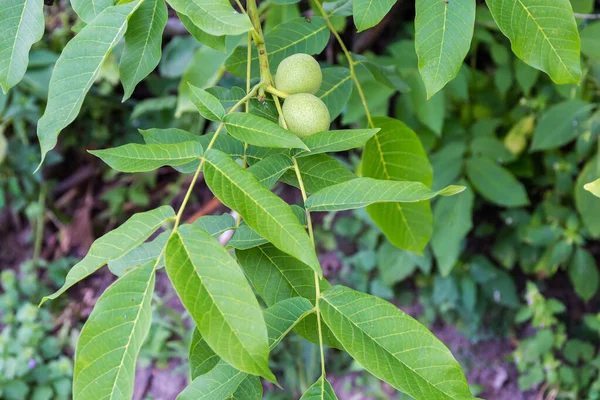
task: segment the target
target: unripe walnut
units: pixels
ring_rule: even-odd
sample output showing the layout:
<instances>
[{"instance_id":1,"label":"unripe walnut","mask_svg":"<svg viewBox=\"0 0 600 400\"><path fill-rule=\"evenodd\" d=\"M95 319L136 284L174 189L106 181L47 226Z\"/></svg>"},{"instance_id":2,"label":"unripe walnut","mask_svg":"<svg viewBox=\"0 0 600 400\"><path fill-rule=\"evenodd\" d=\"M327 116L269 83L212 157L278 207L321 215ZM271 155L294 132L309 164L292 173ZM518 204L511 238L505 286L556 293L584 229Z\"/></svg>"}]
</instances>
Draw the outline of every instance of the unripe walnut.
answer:
<instances>
[{"instance_id":1,"label":"unripe walnut","mask_svg":"<svg viewBox=\"0 0 600 400\"><path fill-rule=\"evenodd\" d=\"M302 53L298 53L284 59L278 66L275 78L275 87L279 90L288 94L305 93L310 93L315 94L320 88L322 81L322 74L321 69L317 61L310 55Z\"/></svg>"},{"instance_id":2,"label":"unripe walnut","mask_svg":"<svg viewBox=\"0 0 600 400\"><path fill-rule=\"evenodd\" d=\"M312 94L306 93L300 93L291 95L287 97L282 108L283 114L288 130L294 132L298 137L303 138L310 136L318 132L328 131L330 123L330 115L327 106L317 97Z\"/></svg>"}]
</instances>

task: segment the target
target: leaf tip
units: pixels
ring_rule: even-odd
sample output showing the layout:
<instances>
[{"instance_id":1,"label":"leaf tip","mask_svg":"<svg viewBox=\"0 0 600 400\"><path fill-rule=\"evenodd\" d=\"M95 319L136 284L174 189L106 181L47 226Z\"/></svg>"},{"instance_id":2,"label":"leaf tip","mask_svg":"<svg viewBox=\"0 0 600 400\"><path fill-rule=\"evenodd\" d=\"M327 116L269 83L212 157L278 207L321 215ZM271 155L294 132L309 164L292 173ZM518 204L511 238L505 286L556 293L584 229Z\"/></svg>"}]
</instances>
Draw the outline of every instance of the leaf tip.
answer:
<instances>
[{"instance_id":1,"label":"leaf tip","mask_svg":"<svg viewBox=\"0 0 600 400\"><path fill-rule=\"evenodd\" d=\"M450 196L461 193L462 192L466 189L466 186L458 185L450 185L440 191L440 195L443 196Z\"/></svg>"}]
</instances>

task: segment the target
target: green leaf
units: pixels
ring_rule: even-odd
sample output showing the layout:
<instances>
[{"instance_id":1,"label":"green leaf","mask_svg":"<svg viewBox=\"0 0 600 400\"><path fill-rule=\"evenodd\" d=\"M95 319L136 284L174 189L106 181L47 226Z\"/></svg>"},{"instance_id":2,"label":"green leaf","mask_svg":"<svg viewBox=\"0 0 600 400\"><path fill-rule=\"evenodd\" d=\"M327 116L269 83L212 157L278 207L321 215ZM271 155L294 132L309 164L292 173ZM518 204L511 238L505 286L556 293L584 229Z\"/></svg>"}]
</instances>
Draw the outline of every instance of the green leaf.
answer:
<instances>
[{"instance_id":1,"label":"green leaf","mask_svg":"<svg viewBox=\"0 0 600 400\"><path fill-rule=\"evenodd\" d=\"M600 178L592 182L588 183L586 183L583 187L583 188L597 197L600 197Z\"/></svg>"},{"instance_id":2,"label":"green leaf","mask_svg":"<svg viewBox=\"0 0 600 400\"><path fill-rule=\"evenodd\" d=\"M297 18L277 26L265 34L265 41L268 45L268 52L269 66L274 74L280 62L285 58L293 54L300 52L308 54L318 54L324 49L329 40L330 34L325 21L322 17L311 17L310 20L303 18ZM226 61L225 66L227 70L241 77L246 77L247 51L247 46L238 46ZM259 72L259 65L258 54L254 46L252 52L251 61L253 76L258 76Z\"/></svg>"},{"instance_id":3,"label":"green leaf","mask_svg":"<svg viewBox=\"0 0 600 400\"><path fill-rule=\"evenodd\" d=\"M199 376L207 373L213 369L220 361L220 357L214 352L203 338L198 328L195 328L193 334L189 352L189 357L190 375L193 381Z\"/></svg>"},{"instance_id":4,"label":"green leaf","mask_svg":"<svg viewBox=\"0 0 600 400\"><path fill-rule=\"evenodd\" d=\"M164 0L144 0L131 17L125 37L125 46L119 67L119 73L124 89L123 101L127 100L133 92L137 84L141 81L157 67L162 55L162 35L168 19L168 11Z\"/></svg>"},{"instance_id":5,"label":"green leaf","mask_svg":"<svg viewBox=\"0 0 600 400\"><path fill-rule=\"evenodd\" d=\"M191 162L200 158L203 153L203 148L199 141L191 141L172 144L128 144L111 149L99 150L90 150L89 153L93 154L101 159L113 169L123 172L142 172L151 171L164 166L180 166Z\"/></svg>"},{"instance_id":6,"label":"green leaf","mask_svg":"<svg viewBox=\"0 0 600 400\"><path fill-rule=\"evenodd\" d=\"M212 149L206 153L205 179L212 192L228 207L238 212L250 227L281 250L295 257L308 265L322 277L322 272L315 251L307 234L288 204L267 189L249 172L245 170L223 153Z\"/></svg>"},{"instance_id":7,"label":"green leaf","mask_svg":"<svg viewBox=\"0 0 600 400\"><path fill-rule=\"evenodd\" d=\"M70 3L73 9L81 19L83 21L88 24L90 23L100 14L106 9L114 5L116 1L112 0L71 0Z\"/></svg>"},{"instance_id":8,"label":"green leaf","mask_svg":"<svg viewBox=\"0 0 600 400\"><path fill-rule=\"evenodd\" d=\"M238 370L225 362L221 360L216 366L207 373L196 378L178 395L177 400L205 400L226 399L233 395L242 382L248 375L243 372Z\"/></svg>"},{"instance_id":9,"label":"green leaf","mask_svg":"<svg viewBox=\"0 0 600 400\"><path fill-rule=\"evenodd\" d=\"M297 157L312 155L321 153L340 152L364 146L365 143L379 131L379 129L351 129L349 130L336 130L317 133L303 139L308 151L301 151L296 154Z\"/></svg>"},{"instance_id":10,"label":"green leaf","mask_svg":"<svg viewBox=\"0 0 600 400\"><path fill-rule=\"evenodd\" d=\"M352 9L354 22L357 28L358 32L360 32L376 25L383 19L395 3L395 0L353 0L353 7Z\"/></svg>"},{"instance_id":11,"label":"green leaf","mask_svg":"<svg viewBox=\"0 0 600 400\"><path fill-rule=\"evenodd\" d=\"M553 81L559 84L579 83L581 77L580 56L580 41L575 20L569 0L549 0L542 3L535 0L485 0L494 19L503 33L510 39L513 52L521 59L528 64L547 73Z\"/></svg>"},{"instance_id":12,"label":"green leaf","mask_svg":"<svg viewBox=\"0 0 600 400\"><path fill-rule=\"evenodd\" d=\"M192 102L198 109L198 110L203 117L211 121L222 121L225 116L225 110L218 99L216 97L204 90L196 87L190 84L190 97Z\"/></svg>"},{"instance_id":13,"label":"green leaf","mask_svg":"<svg viewBox=\"0 0 600 400\"><path fill-rule=\"evenodd\" d=\"M432 169L425 152L417 135L403 123L395 119L384 117L375 117L373 120L375 127L382 128L373 138L368 141L363 152L362 165L362 176L379 179L420 182L427 186L432 185ZM370 216L391 242L397 247L417 253L421 253L432 234L432 217L429 202L402 204L396 203L371 205L367 209Z\"/></svg>"},{"instance_id":14,"label":"green leaf","mask_svg":"<svg viewBox=\"0 0 600 400\"><path fill-rule=\"evenodd\" d=\"M268 306L275 307L280 301L283 305L286 299L293 298L304 298L314 303L316 294L314 272L303 263L280 251L270 244L245 250L235 250L239 262L255 290ZM316 315L309 315L298 322L294 329L298 334L314 343L319 343L317 332L317 322ZM342 348L328 328L322 327L324 344L331 347ZM320 285L323 290L329 287L328 281L322 280Z\"/></svg>"},{"instance_id":15,"label":"green leaf","mask_svg":"<svg viewBox=\"0 0 600 400\"><path fill-rule=\"evenodd\" d=\"M347 103L352 92L352 78L348 69L340 67L322 68L322 83L320 88L316 95L318 97L325 103L329 111L331 120L334 120L340 114Z\"/></svg>"},{"instance_id":16,"label":"green leaf","mask_svg":"<svg viewBox=\"0 0 600 400\"><path fill-rule=\"evenodd\" d=\"M456 196L448 197L439 199L435 205L434 212L434 232L431 243L433 252L437 260L439 270L442 275L447 277L458 260L461 253L462 245L463 240L473 227L472 220L474 197L473 193L469 188L463 193Z\"/></svg>"},{"instance_id":17,"label":"green leaf","mask_svg":"<svg viewBox=\"0 0 600 400\"><path fill-rule=\"evenodd\" d=\"M186 16L199 28L209 34L217 36L226 35L238 35L246 32L252 29L252 25L247 15L236 12L228 0L167 0L171 7L179 13Z\"/></svg>"},{"instance_id":18,"label":"green leaf","mask_svg":"<svg viewBox=\"0 0 600 400\"><path fill-rule=\"evenodd\" d=\"M76 349L73 382L73 399L81 399L132 398L133 394L136 359L150 328L152 315L151 303L155 280L154 264L150 262L133 270L121 277L102 294L82 330L78 340Z\"/></svg>"},{"instance_id":19,"label":"green leaf","mask_svg":"<svg viewBox=\"0 0 600 400\"><path fill-rule=\"evenodd\" d=\"M29 61L29 53L31 46L42 38L44 31L43 0L7 0L2 3L0 14L0 29L3 33L3 38L0 42L0 84L4 93L21 81L27 69Z\"/></svg>"},{"instance_id":20,"label":"green leaf","mask_svg":"<svg viewBox=\"0 0 600 400\"><path fill-rule=\"evenodd\" d=\"M446 114L445 97L444 92L439 92L428 99L425 83L416 71L406 76L406 81L411 89L410 95L413 108L419 122L420 122L438 136L442 135L444 124L444 119Z\"/></svg>"},{"instance_id":21,"label":"green leaf","mask_svg":"<svg viewBox=\"0 0 600 400\"><path fill-rule=\"evenodd\" d=\"M593 106L581 100L569 100L554 105L547 109L541 116L534 131L531 151L546 150L556 148L568 143L578 136L580 132L579 123L588 116Z\"/></svg>"},{"instance_id":22,"label":"green leaf","mask_svg":"<svg viewBox=\"0 0 600 400\"><path fill-rule=\"evenodd\" d=\"M321 376L314 384L310 386L308 390L304 393L300 400L338 400L332 387L325 377Z\"/></svg>"},{"instance_id":23,"label":"green leaf","mask_svg":"<svg viewBox=\"0 0 600 400\"><path fill-rule=\"evenodd\" d=\"M275 123L253 114L238 112L226 115L224 121L227 131L230 135L243 142L256 146L278 148L296 148L307 149L306 145L293 133L287 130Z\"/></svg>"},{"instance_id":24,"label":"green leaf","mask_svg":"<svg viewBox=\"0 0 600 400\"><path fill-rule=\"evenodd\" d=\"M462 171L463 167L463 160L466 149L465 141L461 140L456 140L446 144L437 152L430 157L434 172L434 178L432 186L432 189L438 190L450 184L455 183Z\"/></svg>"},{"instance_id":25,"label":"green leaf","mask_svg":"<svg viewBox=\"0 0 600 400\"><path fill-rule=\"evenodd\" d=\"M105 264L111 261L118 259L142 243L165 222L169 219L174 218L175 214L173 210L170 206L163 206L150 211L139 213L134 215L119 227L101 237L94 242L87 254L81 261L71 268L62 287L54 293L41 299L40 307L46 301L50 299L55 299L75 284L93 273Z\"/></svg>"},{"instance_id":26,"label":"green leaf","mask_svg":"<svg viewBox=\"0 0 600 400\"><path fill-rule=\"evenodd\" d=\"M591 58L596 59L600 59L600 21L596 21L591 23L584 28L581 32L581 52L585 55Z\"/></svg>"},{"instance_id":27,"label":"green leaf","mask_svg":"<svg viewBox=\"0 0 600 400\"><path fill-rule=\"evenodd\" d=\"M247 375L246 377L240 384L236 390L229 399L232 400L262 400L263 390L262 384L260 378L251 375Z\"/></svg>"},{"instance_id":28,"label":"green leaf","mask_svg":"<svg viewBox=\"0 0 600 400\"><path fill-rule=\"evenodd\" d=\"M180 299L193 318L200 332L215 353L239 370L264 377L275 382L275 377L269 369L267 362L269 353L266 327L260 307L240 268L218 241L200 228L193 225L183 225L169 240L165 255L165 262L168 275Z\"/></svg>"},{"instance_id":29,"label":"green leaf","mask_svg":"<svg viewBox=\"0 0 600 400\"><path fill-rule=\"evenodd\" d=\"M368 371L404 393L418 399L472 399L469 388L461 368L448 349L429 330L393 305L379 298L341 286L335 286L321 294L320 305L322 317L341 343L346 351Z\"/></svg>"},{"instance_id":30,"label":"green leaf","mask_svg":"<svg viewBox=\"0 0 600 400\"><path fill-rule=\"evenodd\" d=\"M271 244L266 244L261 246L245 250L236 250L236 256L247 277L257 293L265 302L268 306L272 306L279 302L289 298L302 297L315 302L315 284L314 271L305 264L291 256L279 250Z\"/></svg>"},{"instance_id":31,"label":"green leaf","mask_svg":"<svg viewBox=\"0 0 600 400\"><path fill-rule=\"evenodd\" d=\"M457 76L464 59L469 50L474 29L475 17L475 1L459 1L417 0L415 5L416 9L415 26L415 46L419 61L419 71L426 86L428 99L446 85L445 84Z\"/></svg>"},{"instance_id":32,"label":"green leaf","mask_svg":"<svg viewBox=\"0 0 600 400\"><path fill-rule=\"evenodd\" d=\"M147 144L174 144L192 141L199 141L203 147L207 147L212 140L214 133L210 133L200 136L195 135L183 130L173 128L165 129L157 129L153 128L148 130L139 130ZM244 144L230 136L225 135L221 133L216 139L212 147L234 157L244 157Z\"/></svg>"},{"instance_id":33,"label":"green leaf","mask_svg":"<svg viewBox=\"0 0 600 400\"><path fill-rule=\"evenodd\" d=\"M319 154L300 158L297 161L307 193L314 193L329 186L348 181L357 177L333 157L323 154ZM287 183L296 187L299 187L295 173L290 171L284 175L282 180Z\"/></svg>"},{"instance_id":34,"label":"green leaf","mask_svg":"<svg viewBox=\"0 0 600 400\"><path fill-rule=\"evenodd\" d=\"M360 69L362 67L378 82L391 89L398 90L402 92L407 92L411 90L410 86L403 80L400 77L395 66L391 65L383 65L368 58L362 55L356 54L352 54L352 58L355 62L356 69Z\"/></svg>"},{"instance_id":35,"label":"green leaf","mask_svg":"<svg viewBox=\"0 0 600 400\"><path fill-rule=\"evenodd\" d=\"M292 329L295 325L308 315L315 312L313 305L306 299L301 297L292 297L276 303L264 311L264 316L268 331L270 348L272 351Z\"/></svg>"},{"instance_id":36,"label":"green leaf","mask_svg":"<svg viewBox=\"0 0 600 400\"><path fill-rule=\"evenodd\" d=\"M218 238L220 236L225 232L229 230L235 229L236 225L236 219L230 214L226 214L219 215L209 215L203 216L194 221L192 225L198 226L214 238Z\"/></svg>"},{"instance_id":37,"label":"green leaf","mask_svg":"<svg viewBox=\"0 0 600 400\"><path fill-rule=\"evenodd\" d=\"M139 0L126 4L107 8L76 35L65 47L54 67L49 86L49 92L47 104L44 114L38 122L37 133L40 142L42 159L40 165L48 152L55 147L59 133L76 118L81 108L84 98L96 79L103 63L111 51L125 34L128 19L138 6Z\"/></svg>"},{"instance_id":38,"label":"green leaf","mask_svg":"<svg viewBox=\"0 0 600 400\"><path fill-rule=\"evenodd\" d=\"M252 173L265 187L270 189L286 171L293 167L293 162L290 156L286 154L275 154L265 158L249 167L248 171Z\"/></svg>"},{"instance_id":39,"label":"green leaf","mask_svg":"<svg viewBox=\"0 0 600 400\"><path fill-rule=\"evenodd\" d=\"M589 160L585 165L576 181L574 189L574 195L576 208L580 215L584 225L590 232L593 237L600 237L600 214L598 211L600 208L600 199L588 191L583 188L584 184L595 180L600 179L600 158L596 156Z\"/></svg>"},{"instance_id":40,"label":"green leaf","mask_svg":"<svg viewBox=\"0 0 600 400\"><path fill-rule=\"evenodd\" d=\"M577 248L569 266L569 277L578 296L587 302L597 293L600 281L600 277L596 263L593 256L586 250L582 248Z\"/></svg>"},{"instance_id":41,"label":"green leaf","mask_svg":"<svg viewBox=\"0 0 600 400\"><path fill-rule=\"evenodd\" d=\"M108 264L109 269L114 275L121 276L131 269L137 266L153 261L157 260L165 246L170 235L170 231L165 231L153 240L149 242L146 242L132 249L121 257L115 260L111 260ZM156 269L162 268L164 265L164 257L156 264Z\"/></svg>"},{"instance_id":42,"label":"green leaf","mask_svg":"<svg viewBox=\"0 0 600 400\"><path fill-rule=\"evenodd\" d=\"M500 206L509 207L519 207L528 205L529 201L526 190L522 183L515 178L510 171L500 166L495 162L487 158L481 157L471 157L466 162L466 170L468 178L478 192L489 201Z\"/></svg>"},{"instance_id":43,"label":"green leaf","mask_svg":"<svg viewBox=\"0 0 600 400\"><path fill-rule=\"evenodd\" d=\"M267 243L269 242L257 233L244 222L242 222L235 232L231 238L227 243L227 247L235 249L244 250L256 247Z\"/></svg>"},{"instance_id":44,"label":"green leaf","mask_svg":"<svg viewBox=\"0 0 600 400\"><path fill-rule=\"evenodd\" d=\"M218 83L223 73L222 65L227 55L204 45L195 51L191 60L185 69L178 88L178 102L175 114L177 119L186 112L198 112L197 108L192 102L190 98L190 84L199 88L208 88Z\"/></svg>"},{"instance_id":45,"label":"green leaf","mask_svg":"<svg viewBox=\"0 0 600 400\"><path fill-rule=\"evenodd\" d=\"M428 187L420 182L379 180L371 178L358 178L353 180L325 188L311 195L305 203L306 210L315 211L337 211L361 208L376 203L408 203L428 200L436 196L450 196L462 192L466 187L451 185L439 191L433 191Z\"/></svg>"},{"instance_id":46,"label":"green leaf","mask_svg":"<svg viewBox=\"0 0 600 400\"><path fill-rule=\"evenodd\" d=\"M178 13L178 17L184 26L193 37L199 42L207 46L224 53L226 52L226 36L219 36L211 35L207 33L194 24L192 20L188 17L183 14Z\"/></svg>"},{"instance_id":47,"label":"green leaf","mask_svg":"<svg viewBox=\"0 0 600 400\"><path fill-rule=\"evenodd\" d=\"M511 275L504 270L494 266L487 258L478 255L473 258L471 269L471 274L473 278L480 286L483 293L491 300L496 303L509 307L514 308L519 306L519 300L515 284Z\"/></svg>"}]
</instances>

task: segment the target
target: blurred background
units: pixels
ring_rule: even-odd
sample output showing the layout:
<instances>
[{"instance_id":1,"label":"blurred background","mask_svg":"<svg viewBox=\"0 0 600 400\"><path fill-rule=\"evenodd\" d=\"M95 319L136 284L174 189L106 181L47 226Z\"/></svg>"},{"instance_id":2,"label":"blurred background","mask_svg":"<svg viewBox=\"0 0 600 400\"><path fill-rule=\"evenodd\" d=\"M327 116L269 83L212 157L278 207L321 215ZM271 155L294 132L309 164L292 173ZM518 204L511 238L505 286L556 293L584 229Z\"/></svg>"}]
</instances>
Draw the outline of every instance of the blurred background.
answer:
<instances>
[{"instance_id":1,"label":"blurred background","mask_svg":"<svg viewBox=\"0 0 600 400\"><path fill-rule=\"evenodd\" d=\"M372 115L390 115L402 120L418 133L434 167L434 189L458 182L469 187L466 195L435 201L433 238L422 256L392 246L366 216L365 211L316 214L316 232L322 265L327 279L388 299L429 327L449 347L464 368L474 392L484 399L600 399L600 313L598 293L600 250L600 200L582 189L583 184L600 177L598 134L600 129L600 14L600 1L571 0L581 28L583 78L581 85L555 85L547 76L525 65L512 54L509 45L480 1L472 48L459 74L444 90L427 101L414 50L414 2L400 0L379 26L359 34L344 16L333 20L351 50L372 60L356 66ZM135 213L164 204L180 204L191 177L166 168L154 172L131 175L117 173L84 150L142 141L137 129L176 127L200 134L206 126L187 96L188 81L198 87L245 87L245 82L223 70L225 54L199 44L172 13L163 38L163 57L157 70L138 86L131 99L123 104L117 66L122 45L109 56L76 121L63 131L57 149L49 154L41 170L33 174L40 158L35 126L44 109L50 75L59 53L77 29L76 16L66 0L47 7L45 38L34 46L25 79L0 100L0 399L70 399L74 343L97 298L115 278L106 268L41 308L36 307L41 297L61 287L68 269L84 256L93 241ZM192 322L177 299L163 270L157 277L153 325L138 362L135 399L174 399L189 380L186 362ZM268 386L265 399L296 399L319 374L317 347L291 334L271 357L285 391ZM406 399L362 370L346 353L327 350L328 377L341 400ZM286 5L284 1L264 0L260 7L268 17L267 31L290 18L312 14L308 1ZM186 219L229 211L201 184L196 186ZM354 91L334 126L365 126L365 115L358 95ZM344 64L337 43L331 41L318 60L324 64ZM290 202L300 202L299 192L283 183L274 189ZM353 169L358 169L359 152L348 152L338 158ZM482 163L466 162L470 155L482 156ZM328 10L345 5L347 0L327 4Z\"/></svg>"}]
</instances>

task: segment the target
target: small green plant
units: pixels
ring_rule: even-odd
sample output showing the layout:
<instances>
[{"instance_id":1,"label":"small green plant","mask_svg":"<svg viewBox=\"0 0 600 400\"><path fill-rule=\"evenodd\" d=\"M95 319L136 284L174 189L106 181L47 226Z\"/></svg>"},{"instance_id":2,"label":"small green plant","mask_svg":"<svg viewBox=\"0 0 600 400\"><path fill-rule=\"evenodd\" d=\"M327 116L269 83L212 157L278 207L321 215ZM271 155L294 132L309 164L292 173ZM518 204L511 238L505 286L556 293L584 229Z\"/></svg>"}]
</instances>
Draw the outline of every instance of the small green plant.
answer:
<instances>
[{"instance_id":1,"label":"small green plant","mask_svg":"<svg viewBox=\"0 0 600 400\"><path fill-rule=\"evenodd\" d=\"M2 330L0 334L0 398L11 400L32 399L36 400L67 399L71 398L71 383L73 371L73 362L64 352L71 348L70 324L66 323L54 334L53 318L48 311L37 307L36 299L49 290L39 283L31 263L22 265L19 278L13 270L4 270L0 275L3 293L0 297L0 311ZM51 264L49 271L56 270Z\"/></svg>"},{"instance_id":2,"label":"small green plant","mask_svg":"<svg viewBox=\"0 0 600 400\"><path fill-rule=\"evenodd\" d=\"M142 173L169 166L193 178L176 212L169 204L136 215L94 242L87 255L70 270L61 289L41 301L53 300L106 264L118 278L100 297L79 338L74 361L73 395L74 399L131 398L136 360L150 328L156 270L164 267L179 298L196 324L189 353L192 382L178 397L182 399L262 398L261 378L278 383L268 363L271 350L291 331L318 346L320 374L301 398L336 398L326 374L326 347L344 351L377 378L416 399L471 399L472 395L461 368L446 347L423 326L387 301L344 286L332 286L323 276L313 231L312 212L366 209L369 221L378 227L393 246L422 255L429 239L442 276L434 280L442 290L457 284L450 274L459 256L462 241L472 227L473 188L486 200L503 207L525 207L531 203L522 185L500 164L509 150L522 151L522 136L500 151L491 125L476 125L498 107L497 98L458 108L462 125L488 133L471 137L448 149L463 127L442 135L445 86L458 88L452 94L469 105L463 86L470 71L461 67L473 44L486 40L494 48L490 32L475 32L476 2L416 0L415 42L394 47L398 60L395 66L350 52L339 34L348 16L360 32L378 25L394 4L394 0L310 1L311 15L286 19L276 13L278 2L249 0L234 7L226 0L167 0L181 21L202 46L186 40L171 41L203 67L184 71L176 107L176 116L197 110L202 121L193 133L167 126L141 131L143 141L90 152L121 173ZM71 5L82 21L74 38L65 46L51 74L46 109L37 126L43 162L57 143L59 134L76 119L86 96L123 37L125 42L118 69L126 101L157 64L167 76L179 64L166 53L161 63L162 36L169 14L164 0L91 0L72 0ZM554 0L543 5L517 0L488 0L483 17L508 39L516 56L560 84L575 84L581 81L580 39L572 8L568 0ZM27 66L29 47L43 35L43 4L12 0L0 13L7 36L0 50L12 56L0 59L0 82L5 92L21 80ZM460 278L498 302L508 302L512 281L483 257L474 258ZM224 214L186 223L182 217L201 174L212 194L241 217ZM333 35L343 54L338 66L328 65L318 74L313 61L297 53L320 54ZM439 140L439 148L451 156L441 185L425 152ZM512 82L509 53L502 47L493 54L505 66L494 84L506 96ZM270 190L279 180L299 189L303 203L291 206ZM358 175L330 155L362 147L363 151ZM555 148L573 139L570 130L567 139L534 134L534 149ZM388 96L397 91L411 92L397 103L399 119L388 117ZM239 77L240 87L215 86L226 71ZM591 108L574 99L560 109L587 115ZM474 71L477 91L482 99L489 81L482 71ZM346 109L341 124L355 129L330 129L330 123ZM458 209L457 223L434 230L434 224L450 220ZM217 239L227 230L236 231L224 247ZM410 127L417 115L422 133L419 137ZM304 71L293 71L298 57L306 63ZM172 98L145 106L160 110ZM271 75L281 64L280 85ZM441 289L436 297L438 304L453 304L444 300ZM429 200L441 196L432 214ZM593 179L591 166L581 186ZM116 77L115 71L105 71L107 79ZM550 110L547 124L555 126ZM527 118L521 109L515 117ZM162 230L152 241L146 239Z\"/></svg>"},{"instance_id":3,"label":"small green plant","mask_svg":"<svg viewBox=\"0 0 600 400\"><path fill-rule=\"evenodd\" d=\"M554 299L545 299L534 284L528 281L526 295L526 305L521 308L517 314L516 321L520 323L530 321L532 327L536 328L536 332L531 336L521 341L513 354L514 361L520 373L519 386L524 390L536 388L545 382L547 386L545 390L550 398L567 399L584 398L595 399L599 398L600 379L598 379L598 357L597 350L591 342L577 338L567 338L565 326L558 317L566 311L565 305ZM588 333L592 339L597 339L597 331L592 334Z\"/></svg>"}]
</instances>

